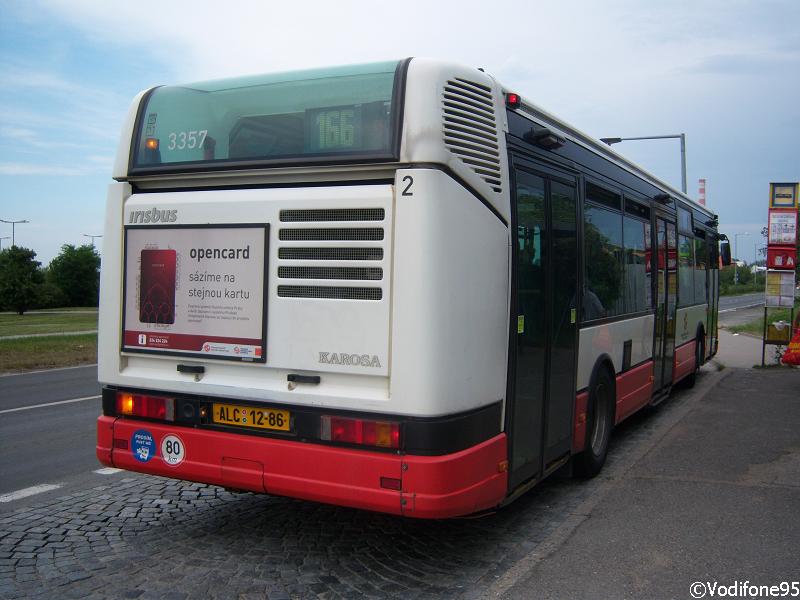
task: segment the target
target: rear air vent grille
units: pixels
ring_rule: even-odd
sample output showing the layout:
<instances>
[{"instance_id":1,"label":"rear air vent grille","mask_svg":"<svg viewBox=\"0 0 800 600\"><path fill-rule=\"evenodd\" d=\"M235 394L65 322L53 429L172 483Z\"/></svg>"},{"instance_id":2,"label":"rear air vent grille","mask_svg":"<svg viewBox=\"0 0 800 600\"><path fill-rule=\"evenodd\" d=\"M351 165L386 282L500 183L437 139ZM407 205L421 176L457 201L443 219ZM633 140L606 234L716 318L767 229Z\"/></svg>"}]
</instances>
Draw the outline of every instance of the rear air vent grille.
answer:
<instances>
[{"instance_id":1,"label":"rear air vent grille","mask_svg":"<svg viewBox=\"0 0 800 600\"><path fill-rule=\"evenodd\" d=\"M309 298L334 299L361 300L381 300L382 296L382 289L378 287L336 287L314 286L300 286L278 285L278 297Z\"/></svg>"},{"instance_id":2,"label":"rear air vent grille","mask_svg":"<svg viewBox=\"0 0 800 600\"><path fill-rule=\"evenodd\" d=\"M280 211L280 222L294 224L279 228L277 258L278 296L284 298L304 298L322 300L380 301L384 298L384 255L389 243L386 239L388 229L381 223L373 223L379 226L363 226L368 222L386 221L385 208L346 208L342 209L293 209Z\"/></svg>"},{"instance_id":3,"label":"rear air vent grille","mask_svg":"<svg viewBox=\"0 0 800 600\"><path fill-rule=\"evenodd\" d=\"M278 268L278 277L290 279L326 279L349 280L381 280L383 276L383 269L376 267L363 268L355 267L296 267L282 266Z\"/></svg>"},{"instance_id":4,"label":"rear air vent grille","mask_svg":"<svg viewBox=\"0 0 800 600\"><path fill-rule=\"evenodd\" d=\"M356 260L360 261L383 260L383 248L340 248L336 247L320 248L291 248L283 247L279 249L279 259L298 260L332 260L345 261Z\"/></svg>"},{"instance_id":5,"label":"rear air vent grille","mask_svg":"<svg viewBox=\"0 0 800 600\"><path fill-rule=\"evenodd\" d=\"M492 188L496 192L501 193L501 173L500 150L493 96L489 87L464 79L456 78L448 81L443 94L444 128L444 139L446 147Z\"/></svg>"},{"instance_id":6,"label":"rear air vent grille","mask_svg":"<svg viewBox=\"0 0 800 600\"><path fill-rule=\"evenodd\" d=\"M383 228L322 228L318 229L310 228L300 228L296 229L280 229L278 238L282 241L377 241L382 240L384 236L384 232Z\"/></svg>"},{"instance_id":7,"label":"rear air vent grille","mask_svg":"<svg viewBox=\"0 0 800 600\"><path fill-rule=\"evenodd\" d=\"M312 222L329 221L333 222L346 221L382 221L385 217L385 212L383 208L356 208L352 209L304 209L280 210L280 222Z\"/></svg>"}]
</instances>

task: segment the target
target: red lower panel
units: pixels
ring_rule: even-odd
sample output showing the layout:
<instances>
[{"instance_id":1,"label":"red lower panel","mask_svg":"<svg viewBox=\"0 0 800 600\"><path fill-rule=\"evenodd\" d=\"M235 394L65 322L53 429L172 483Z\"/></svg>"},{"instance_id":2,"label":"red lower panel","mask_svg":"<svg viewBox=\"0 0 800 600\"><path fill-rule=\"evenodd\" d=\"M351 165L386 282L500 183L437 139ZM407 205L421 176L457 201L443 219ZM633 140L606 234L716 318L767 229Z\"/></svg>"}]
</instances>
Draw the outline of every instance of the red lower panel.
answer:
<instances>
[{"instance_id":1,"label":"red lower panel","mask_svg":"<svg viewBox=\"0 0 800 600\"><path fill-rule=\"evenodd\" d=\"M433 457L407 456L181 427L120 418L99 417L97 455L103 464L129 470L216 485L409 516L431 518L460 516L499 504L507 493L506 436L502 434L475 447L453 454ZM183 449L183 457L172 465L163 456L166 436L177 438ZM381 478L401 481L402 491L381 487Z\"/></svg>"},{"instance_id":2,"label":"red lower panel","mask_svg":"<svg viewBox=\"0 0 800 600\"><path fill-rule=\"evenodd\" d=\"M652 394L653 376L653 362L649 361L616 377L616 414L615 423L618 423L649 403Z\"/></svg>"},{"instance_id":3,"label":"red lower panel","mask_svg":"<svg viewBox=\"0 0 800 600\"><path fill-rule=\"evenodd\" d=\"M674 358L673 383L676 383L691 373L695 370L696 354L696 341L694 340L675 348Z\"/></svg>"},{"instance_id":4,"label":"red lower panel","mask_svg":"<svg viewBox=\"0 0 800 600\"><path fill-rule=\"evenodd\" d=\"M501 434L474 447L453 454L441 456L404 456L403 461L407 466L402 479L404 505L403 514L407 516L426 518L442 518L468 514L499 505L507 492L507 438L505 434Z\"/></svg>"},{"instance_id":5,"label":"red lower panel","mask_svg":"<svg viewBox=\"0 0 800 600\"><path fill-rule=\"evenodd\" d=\"M116 419L114 417L100 416L97 421L97 432L96 455L100 463L109 467L113 467L112 459L113 433L113 424Z\"/></svg>"},{"instance_id":6,"label":"red lower panel","mask_svg":"<svg viewBox=\"0 0 800 600\"><path fill-rule=\"evenodd\" d=\"M572 448L573 454L578 453L583 451L585 447L587 421L588 399L588 390L576 395L575 418Z\"/></svg>"}]
</instances>

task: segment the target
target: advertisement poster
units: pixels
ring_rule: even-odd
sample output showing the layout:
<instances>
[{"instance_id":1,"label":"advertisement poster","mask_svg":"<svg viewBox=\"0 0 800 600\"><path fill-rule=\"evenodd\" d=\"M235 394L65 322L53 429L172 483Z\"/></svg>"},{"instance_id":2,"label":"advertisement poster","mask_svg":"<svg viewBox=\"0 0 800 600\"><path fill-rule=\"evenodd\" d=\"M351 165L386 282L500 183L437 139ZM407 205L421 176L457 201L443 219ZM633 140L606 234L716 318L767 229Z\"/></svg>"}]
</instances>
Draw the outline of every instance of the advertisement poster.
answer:
<instances>
[{"instance_id":1,"label":"advertisement poster","mask_svg":"<svg viewBox=\"0 0 800 600\"><path fill-rule=\"evenodd\" d=\"M795 245L797 237L797 213L794 211L775 211L771 210L769 213L769 244L790 245Z\"/></svg>"},{"instance_id":2,"label":"advertisement poster","mask_svg":"<svg viewBox=\"0 0 800 600\"><path fill-rule=\"evenodd\" d=\"M765 303L767 307L791 307L794 305L795 293L795 271L768 271L766 282L766 294Z\"/></svg>"},{"instance_id":3,"label":"advertisement poster","mask_svg":"<svg viewBox=\"0 0 800 600\"><path fill-rule=\"evenodd\" d=\"M259 362L265 361L265 289L267 225L243 226L132 227L126 228L123 334L123 351L197 356Z\"/></svg>"}]
</instances>

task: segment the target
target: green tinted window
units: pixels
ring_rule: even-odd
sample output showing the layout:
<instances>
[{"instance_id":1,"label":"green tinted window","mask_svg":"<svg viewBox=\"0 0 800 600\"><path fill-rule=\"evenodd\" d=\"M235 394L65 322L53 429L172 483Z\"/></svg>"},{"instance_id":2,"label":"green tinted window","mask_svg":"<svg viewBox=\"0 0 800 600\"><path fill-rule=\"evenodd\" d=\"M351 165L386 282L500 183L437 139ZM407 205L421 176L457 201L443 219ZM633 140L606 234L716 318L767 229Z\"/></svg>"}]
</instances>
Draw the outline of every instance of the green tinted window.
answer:
<instances>
[{"instance_id":1,"label":"green tinted window","mask_svg":"<svg viewBox=\"0 0 800 600\"><path fill-rule=\"evenodd\" d=\"M687 236L679 235L678 240L678 263L679 285L679 306L689 306L695 303L694 292L694 263L693 240Z\"/></svg>"},{"instance_id":2,"label":"green tinted window","mask_svg":"<svg viewBox=\"0 0 800 600\"><path fill-rule=\"evenodd\" d=\"M248 161L298 163L311 160L332 162L343 157L390 158L394 140L393 118L397 109L392 102L397 62L384 63L249 77L157 88L149 96L140 112L133 165L135 169L148 170L162 166L196 168L210 164Z\"/></svg>"},{"instance_id":3,"label":"green tinted window","mask_svg":"<svg viewBox=\"0 0 800 600\"><path fill-rule=\"evenodd\" d=\"M583 320L589 320L614 316L624 313L623 264L623 237L622 218L620 214L586 202L584 213L585 218L584 235L585 267L585 290L583 308Z\"/></svg>"}]
</instances>

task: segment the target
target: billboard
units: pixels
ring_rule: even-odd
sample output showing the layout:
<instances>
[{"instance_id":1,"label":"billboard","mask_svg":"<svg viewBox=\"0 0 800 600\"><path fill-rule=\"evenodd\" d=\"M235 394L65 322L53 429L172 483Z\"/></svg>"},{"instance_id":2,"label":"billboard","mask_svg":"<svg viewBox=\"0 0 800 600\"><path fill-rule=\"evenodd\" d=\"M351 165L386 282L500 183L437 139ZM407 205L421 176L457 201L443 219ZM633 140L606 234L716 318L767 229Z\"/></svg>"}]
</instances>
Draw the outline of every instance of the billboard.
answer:
<instances>
[{"instance_id":1,"label":"billboard","mask_svg":"<svg viewBox=\"0 0 800 600\"><path fill-rule=\"evenodd\" d=\"M125 257L122 350L126 351L245 361L264 362L266 349L266 269L268 226L243 224L219 226L130 226L125 229Z\"/></svg>"}]
</instances>

